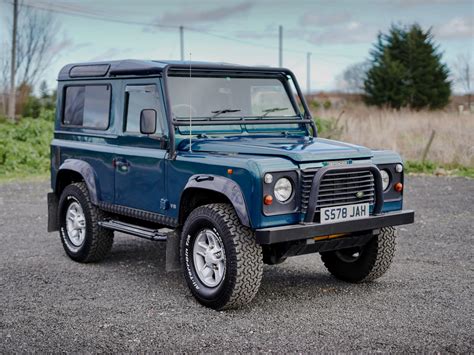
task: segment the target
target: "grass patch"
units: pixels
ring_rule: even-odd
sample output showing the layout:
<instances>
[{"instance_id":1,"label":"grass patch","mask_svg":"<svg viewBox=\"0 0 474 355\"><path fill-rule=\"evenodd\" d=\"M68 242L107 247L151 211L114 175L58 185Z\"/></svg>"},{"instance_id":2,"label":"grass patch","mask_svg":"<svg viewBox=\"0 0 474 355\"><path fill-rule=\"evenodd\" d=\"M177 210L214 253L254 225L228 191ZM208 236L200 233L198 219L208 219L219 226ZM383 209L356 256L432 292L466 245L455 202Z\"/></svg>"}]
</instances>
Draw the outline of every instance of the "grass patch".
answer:
<instances>
[{"instance_id":1,"label":"grass patch","mask_svg":"<svg viewBox=\"0 0 474 355\"><path fill-rule=\"evenodd\" d=\"M419 161L405 161L405 171L408 173L420 173L433 175L444 176L461 176L463 177L474 178L474 167L468 167L457 164L440 164L430 161L423 162Z\"/></svg>"},{"instance_id":2,"label":"grass patch","mask_svg":"<svg viewBox=\"0 0 474 355\"><path fill-rule=\"evenodd\" d=\"M36 174L22 173L16 173L12 174L0 175L0 183L21 182L41 182L49 180L51 174L47 173Z\"/></svg>"}]
</instances>

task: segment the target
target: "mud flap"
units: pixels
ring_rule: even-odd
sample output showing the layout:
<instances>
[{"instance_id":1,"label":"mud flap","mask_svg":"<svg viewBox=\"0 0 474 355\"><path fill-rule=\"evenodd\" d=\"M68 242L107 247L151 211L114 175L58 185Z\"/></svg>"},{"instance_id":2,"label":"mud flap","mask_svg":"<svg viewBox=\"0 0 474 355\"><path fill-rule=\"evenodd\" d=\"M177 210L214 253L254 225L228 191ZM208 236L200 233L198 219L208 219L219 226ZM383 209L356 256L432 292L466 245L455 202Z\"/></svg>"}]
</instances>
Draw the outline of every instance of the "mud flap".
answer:
<instances>
[{"instance_id":1,"label":"mud flap","mask_svg":"<svg viewBox=\"0 0 474 355\"><path fill-rule=\"evenodd\" d=\"M58 211L58 205L59 201L57 196L56 194L52 192L47 194L48 214L48 232L52 232L57 231L59 230Z\"/></svg>"},{"instance_id":2,"label":"mud flap","mask_svg":"<svg viewBox=\"0 0 474 355\"><path fill-rule=\"evenodd\" d=\"M180 229L174 230L167 233L166 248L166 272L175 272L181 270L179 251L180 235Z\"/></svg>"}]
</instances>

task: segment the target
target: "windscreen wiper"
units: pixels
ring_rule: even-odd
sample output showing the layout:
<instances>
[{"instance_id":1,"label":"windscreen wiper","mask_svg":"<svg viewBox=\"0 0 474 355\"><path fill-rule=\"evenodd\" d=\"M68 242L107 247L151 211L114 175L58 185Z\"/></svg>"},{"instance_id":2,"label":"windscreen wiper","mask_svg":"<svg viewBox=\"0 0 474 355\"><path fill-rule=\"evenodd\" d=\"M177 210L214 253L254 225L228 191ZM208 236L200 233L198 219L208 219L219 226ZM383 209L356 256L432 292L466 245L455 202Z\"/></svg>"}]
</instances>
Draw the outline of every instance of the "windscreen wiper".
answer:
<instances>
[{"instance_id":1,"label":"windscreen wiper","mask_svg":"<svg viewBox=\"0 0 474 355\"><path fill-rule=\"evenodd\" d=\"M285 107L283 108L277 107L273 107L275 108L271 108L267 109L261 111L264 112L266 112L260 117L265 117L269 114L274 112L287 110L289 108Z\"/></svg>"},{"instance_id":2,"label":"windscreen wiper","mask_svg":"<svg viewBox=\"0 0 474 355\"><path fill-rule=\"evenodd\" d=\"M215 114L211 117L213 118L225 113L241 112L240 111L242 110L238 109L223 109L221 110L211 111L211 113Z\"/></svg>"}]
</instances>

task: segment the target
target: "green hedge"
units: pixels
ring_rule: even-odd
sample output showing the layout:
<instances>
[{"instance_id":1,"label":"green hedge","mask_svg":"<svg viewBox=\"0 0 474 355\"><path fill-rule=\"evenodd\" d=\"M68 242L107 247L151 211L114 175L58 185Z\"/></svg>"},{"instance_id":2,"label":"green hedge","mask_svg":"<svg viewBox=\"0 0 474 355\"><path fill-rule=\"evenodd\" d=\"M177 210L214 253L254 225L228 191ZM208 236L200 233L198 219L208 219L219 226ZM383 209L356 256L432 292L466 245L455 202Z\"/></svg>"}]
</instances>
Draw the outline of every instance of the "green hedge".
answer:
<instances>
[{"instance_id":1,"label":"green hedge","mask_svg":"<svg viewBox=\"0 0 474 355\"><path fill-rule=\"evenodd\" d=\"M50 143L53 136L54 110L42 111L38 118L23 118L18 122L14 123L4 118L0 119L0 177L35 175L45 174L49 171Z\"/></svg>"}]
</instances>

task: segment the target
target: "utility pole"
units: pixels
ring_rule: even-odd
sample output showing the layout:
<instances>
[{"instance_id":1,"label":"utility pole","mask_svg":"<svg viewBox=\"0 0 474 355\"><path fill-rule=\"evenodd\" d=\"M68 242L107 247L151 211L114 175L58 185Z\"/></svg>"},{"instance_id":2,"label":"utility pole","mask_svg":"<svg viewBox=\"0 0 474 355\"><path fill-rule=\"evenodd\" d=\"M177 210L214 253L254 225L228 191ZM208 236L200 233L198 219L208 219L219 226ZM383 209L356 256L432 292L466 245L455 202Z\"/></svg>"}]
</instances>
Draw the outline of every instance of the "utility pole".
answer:
<instances>
[{"instance_id":1,"label":"utility pole","mask_svg":"<svg viewBox=\"0 0 474 355\"><path fill-rule=\"evenodd\" d=\"M281 24L279 27L279 67L282 67L283 65L283 27Z\"/></svg>"},{"instance_id":2,"label":"utility pole","mask_svg":"<svg viewBox=\"0 0 474 355\"><path fill-rule=\"evenodd\" d=\"M307 95L310 95L311 91L311 53L309 52L307 52Z\"/></svg>"},{"instance_id":3,"label":"utility pole","mask_svg":"<svg viewBox=\"0 0 474 355\"><path fill-rule=\"evenodd\" d=\"M181 61L184 61L184 27L182 26L179 27L180 35L180 51Z\"/></svg>"},{"instance_id":4,"label":"utility pole","mask_svg":"<svg viewBox=\"0 0 474 355\"><path fill-rule=\"evenodd\" d=\"M11 120L15 120L16 93L15 83L16 61L16 56L17 34L17 28L18 6L18 0L13 0L13 23L12 40L11 63L10 91L8 109L8 115Z\"/></svg>"}]
</instances>

